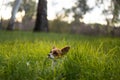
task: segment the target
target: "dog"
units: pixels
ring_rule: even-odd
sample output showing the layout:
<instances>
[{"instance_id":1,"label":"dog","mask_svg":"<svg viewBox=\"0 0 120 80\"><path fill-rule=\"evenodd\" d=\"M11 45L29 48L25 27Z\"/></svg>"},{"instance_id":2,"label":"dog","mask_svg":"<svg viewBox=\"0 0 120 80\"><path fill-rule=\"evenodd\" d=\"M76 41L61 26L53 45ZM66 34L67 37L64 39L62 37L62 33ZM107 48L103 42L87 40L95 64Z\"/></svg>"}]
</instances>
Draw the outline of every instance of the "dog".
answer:
<instances>
[{"instance_id":1,"label":"dog","mask_svg":"<svg viewBox=\"0 0 120 80\"><path fill-rule=\"evenodd\" d=\"M54 47L52 49L48 55L48 58L54 59L59 58L63 56L69 51L70 47L68 46L65 47L61 49Z\"/></svg>"}]
</instances>

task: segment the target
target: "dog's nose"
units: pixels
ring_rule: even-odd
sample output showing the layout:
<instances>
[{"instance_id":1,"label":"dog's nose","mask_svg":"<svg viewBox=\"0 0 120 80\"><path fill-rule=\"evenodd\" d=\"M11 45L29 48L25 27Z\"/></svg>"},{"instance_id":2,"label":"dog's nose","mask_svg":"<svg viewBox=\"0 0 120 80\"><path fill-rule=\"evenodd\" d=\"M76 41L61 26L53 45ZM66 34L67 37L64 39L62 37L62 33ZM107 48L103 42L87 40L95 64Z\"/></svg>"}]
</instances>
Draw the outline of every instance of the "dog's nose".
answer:
<instances>
[{"instance_id":1,"label":"dog's nose","mask_svg":"<svg viewBox=\"0 0 120 80\"><path fill-rule=\"evenodd\" d=\"M50 56L50 54L47 55Z\"/></svg>"}]
</instances>

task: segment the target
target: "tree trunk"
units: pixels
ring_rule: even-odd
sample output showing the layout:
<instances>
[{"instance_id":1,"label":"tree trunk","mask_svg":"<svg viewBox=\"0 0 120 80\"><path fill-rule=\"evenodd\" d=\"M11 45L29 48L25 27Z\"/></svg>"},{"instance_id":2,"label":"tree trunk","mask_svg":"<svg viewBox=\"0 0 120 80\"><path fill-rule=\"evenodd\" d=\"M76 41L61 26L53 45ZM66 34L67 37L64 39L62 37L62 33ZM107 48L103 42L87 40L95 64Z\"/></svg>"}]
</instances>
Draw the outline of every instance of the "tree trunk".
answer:
<instances>
[{"instance_id":1,"label":"tree trunk","mask_svg":"<svg viewBox=\"0 0 120 80\"><path fill-rule=\"evenodd\" d=\"M2 18L1 16L0 25L0 30L2 30Z\"/></svg>"},{"instance_id":2,"label":"tree trunk","mask_svg":"<svg viewBox=\"0 0 120 80\"><path fill-rule=\"evenodd\" d=\"M15 0L15 1L12 11L12 16L11 17L8 25L7 30L13 30L14 28L15 16L18 11L19 8L22 1L23 0Z\"/></svg>"},{"instance_id":3,"label":"tree trunk","mask_svg":"<svg viewBox=\"0 0 120 80\"><path fill-rule=\"evenodd\" d=\"M43 32L41 31L45 32L48 32L48 26L47 13L47 0L39 0L37 9L36 20L34 29L35 33L37 31Z\"/></svg>"}]
</instances>

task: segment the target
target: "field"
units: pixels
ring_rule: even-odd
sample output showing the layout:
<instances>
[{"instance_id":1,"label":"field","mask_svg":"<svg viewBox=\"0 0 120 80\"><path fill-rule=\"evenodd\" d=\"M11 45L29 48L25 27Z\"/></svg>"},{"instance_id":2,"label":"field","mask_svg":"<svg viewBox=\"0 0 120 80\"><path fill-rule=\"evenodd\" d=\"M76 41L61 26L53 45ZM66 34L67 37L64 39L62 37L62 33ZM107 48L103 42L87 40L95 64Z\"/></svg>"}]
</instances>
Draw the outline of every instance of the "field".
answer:
<instances>
[{"instance_id":1,"label":"field","mask_svg":"<svg viewBox=\"0 0 120 80\"><path fill-rule=\"evenodd\" d=\"M66 34L46 33L42 33L24 32L20 32L14 31L12 32L0 31L0 80L120 80L120 38L111 37L95 36L86 36L80 35ZM62 58L56 60L56 64L52 65L53 61L52 60L47 58L47 56L53 46L55 46L61 48L65 46L69 45L71 48L67 55L66 55Z\"/></svg>"}]
</instances>

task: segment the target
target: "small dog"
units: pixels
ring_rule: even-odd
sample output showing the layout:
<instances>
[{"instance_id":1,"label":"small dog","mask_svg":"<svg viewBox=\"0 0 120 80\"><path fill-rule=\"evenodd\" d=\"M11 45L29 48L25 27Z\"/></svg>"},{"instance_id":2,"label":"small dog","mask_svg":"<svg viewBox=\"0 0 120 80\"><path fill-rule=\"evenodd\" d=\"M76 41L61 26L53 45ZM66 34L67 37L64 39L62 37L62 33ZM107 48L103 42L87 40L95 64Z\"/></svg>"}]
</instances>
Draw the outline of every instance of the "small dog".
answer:
<instances>
[{"instance_id":1,"label":"small dog","mask_svg":"<svg viewBox=\"0 0 120 80\"><path fill-rule=\"evenodd\" d=\"M49 58L53 59L62 57L64 55L69 51L70 47L68 46L65 47L61 49L59 49L55 47L54 46L48 55L48 59Z\"/></svg>"}]
</instances>

